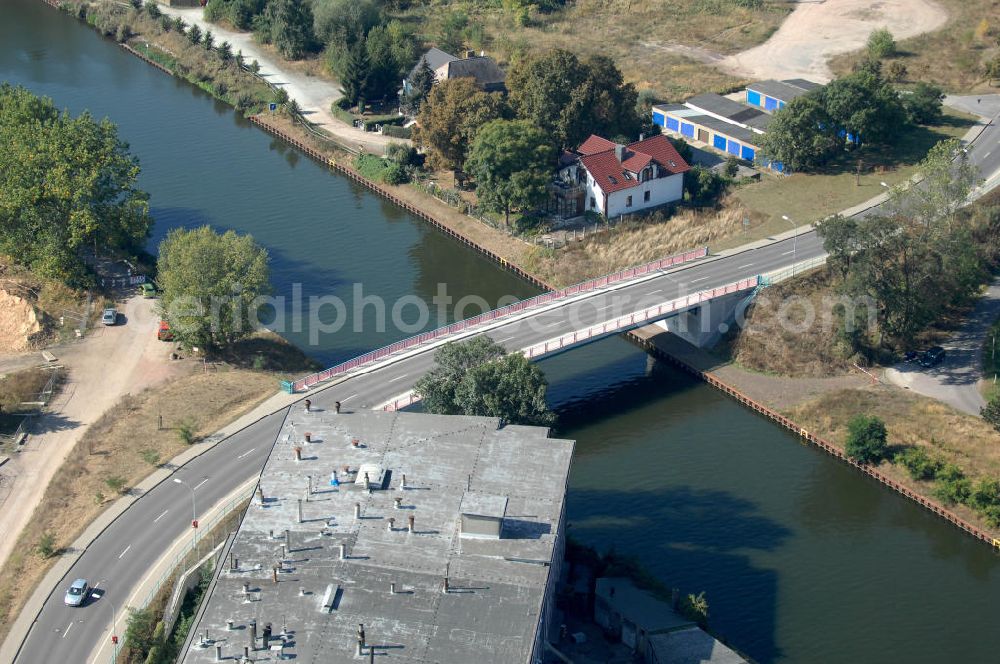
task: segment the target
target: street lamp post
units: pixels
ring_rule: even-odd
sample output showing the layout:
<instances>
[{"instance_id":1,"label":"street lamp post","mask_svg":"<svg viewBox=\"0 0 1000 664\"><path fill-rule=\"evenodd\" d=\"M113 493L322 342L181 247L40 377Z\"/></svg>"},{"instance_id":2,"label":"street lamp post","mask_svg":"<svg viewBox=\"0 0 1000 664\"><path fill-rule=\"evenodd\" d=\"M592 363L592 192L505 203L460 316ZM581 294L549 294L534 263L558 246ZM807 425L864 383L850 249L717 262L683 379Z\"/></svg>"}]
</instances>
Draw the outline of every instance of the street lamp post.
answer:
<instances>
[{"instance_id":1,"label":"street lamp post","mask_svg":"<svg viewBox=\"0 0 1000 664\"><path fill-rule=\"evenodd\" d=\"M798 228L792 220L786 215L782 215L782 219L788 222L792 227L794 232L793 237L793 257L792 274L794 277L796 265L797 241Z\"/></svg>"},{"instance_id":2,"label":"street lamp post","mask_svg":"<svg viewBox=\"0 0 1000 664\"><path fill-rule=\"evenodd\" d=\"M197 532L198 524L194 489L184 481L178 478L172 478L173 482L184 486L191 492L192 512L192 526L195 531L194 538L194 543L197 544Z\"/></svg>"},{"instance_id":3,"label":"street lamp post","mask_svg":"<svg viewBox=\"0 0 1000 664\"><path fill-rule=\"evenodd\" d=\"M118 644L119 640L116 631L116 610L113 601L109 598L107 589L105 589L98 599L107 600L107 601L111 608L111 623L110 627L111 637L114 653L114 657L113 661L117 662L118 658ZM98 584L98 585L106 583L107 579L102 579Z\"/></svg>"}]
</instances>

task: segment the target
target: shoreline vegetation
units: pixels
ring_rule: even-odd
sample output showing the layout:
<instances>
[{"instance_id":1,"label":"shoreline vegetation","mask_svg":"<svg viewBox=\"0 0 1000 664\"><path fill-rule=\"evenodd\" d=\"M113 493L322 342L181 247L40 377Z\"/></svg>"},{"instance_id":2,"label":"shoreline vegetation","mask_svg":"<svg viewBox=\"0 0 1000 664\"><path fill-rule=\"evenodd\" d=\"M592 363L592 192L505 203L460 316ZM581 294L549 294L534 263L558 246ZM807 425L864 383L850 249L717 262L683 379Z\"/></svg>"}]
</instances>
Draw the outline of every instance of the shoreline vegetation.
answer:
<instances>
[{"instance_id":1,"label":"shoreline vegetation","mask_svg":"<svg viewBox=\"0 0 1000 664\"><path fill-rule=\"evenodd\" d=\"M474 220L443 202L411 186L394 186L389 188L403 200L438 220L440 225L461 236L469 243L486 250L487 255L495 255L505 267L523 266L528 273L543 273L545 262L555 260L552 252L500 233ZM289 117L256 117L259 124L270 126L275 134L300 137L299 143L313 145L320 154L319 160L329 164L333 160L344 168L342 162L349 159L349 154L332 146L330 140L317 138L315 134L297 125ZM227 99L228 90L223 91L216 85L209 85L207 80L201 80L196 85L247 114L254 106L244 104L242 109L231 101L232 95ZM928 487L917 485L918 493L934 496ZM63 3L60 8L79 7L78 3ZM547 276L559 285L566 283L555 276ZM614 231L608 231L600 240L614 237ZM152 60L169 67L162 60L146 54ZM613 243L609 241L609 252L614 254ZM356 177L360 180L366 179L355 171ZM372 186L372 190L379 191L381 186ZM735 223L729 218L725 223L730 224ZM55 4L50 0L43 0L50 4ZM589 266L579 269L587 271ZM548 282L538 279L542 284ZM128 37L121 41L128 42Z\"/></svg>"}]
</instances>

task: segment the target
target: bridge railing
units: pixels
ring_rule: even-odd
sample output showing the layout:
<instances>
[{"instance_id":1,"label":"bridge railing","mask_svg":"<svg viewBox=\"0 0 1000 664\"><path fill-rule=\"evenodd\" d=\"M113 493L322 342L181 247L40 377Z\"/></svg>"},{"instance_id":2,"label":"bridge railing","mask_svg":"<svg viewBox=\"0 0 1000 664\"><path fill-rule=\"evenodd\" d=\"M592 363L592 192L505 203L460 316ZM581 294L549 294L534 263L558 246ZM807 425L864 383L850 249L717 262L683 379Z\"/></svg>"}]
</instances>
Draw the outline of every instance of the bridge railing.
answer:
<instances>
[{"instance_id":1,"label":"bridge railing","mask_svg":"<svg viewBox=\"0 0 1000 664\"><path fill-rule=\"evenodd\" d=\"M476 326L577 294L591 291L704 257L708 254L708 247L703 247L645 264L543 294L423 333L419 334L372 351L335 366L292 382L283 383L287 391L296 392L308 389L333 377L382 359L396 353L433 340L467 330Z\"/></svg>"},{"instance_id":2,"label":"bridge railing","mask_svg":"<svg viewBox=\"0 0 1000 664\"><path fill-rule=\"evenodd\" d=\"M614 319L601 324L592 326L584 330L565 334L559 337L526 348L522 352L527 358L534 358L566 348L596 337L600 337L636 327L667 314L719 297L756 288L760 284L761 276L755 276L715 288L702 291ZM384 405L382 410L393 411L407 407L420 400L419 396L411 391L406 394Z\"/></svg>"}]
</instances>

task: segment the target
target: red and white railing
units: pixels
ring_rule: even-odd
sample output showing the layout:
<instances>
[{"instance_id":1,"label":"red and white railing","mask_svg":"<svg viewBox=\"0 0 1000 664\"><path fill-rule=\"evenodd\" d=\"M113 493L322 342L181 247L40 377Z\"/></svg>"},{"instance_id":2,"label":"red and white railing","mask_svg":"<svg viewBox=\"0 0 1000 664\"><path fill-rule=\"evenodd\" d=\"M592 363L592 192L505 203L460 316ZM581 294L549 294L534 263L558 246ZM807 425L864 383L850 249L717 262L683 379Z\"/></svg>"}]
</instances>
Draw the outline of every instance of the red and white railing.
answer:
<instances>
[{"instance_id":1,"label":"red and white railing","mask_svg":"<svg viewBox=\"0 0 1000 664\"><path fill-rule=\"evenodd\" d=\"M679 254L621 271L527 299L405 339L372 351L320 372L312 374L289 384L292 392L306 390L333 377L381 360L393 354L442 337L458 333L483 324L558 300L611 285L704 257L708 254L708 247L698 249Z\"/></svg>"},{"instance_id":2,"label":"red and white railing","mask_svg":"<svg viewBox=\"0 0 1000 664\"><path fill-rule=\"evenodd\" d=\"M760 277L756 276L692 294L593 326L581 331L575 331L531 346L521 351L527 358L535 358L594 339L637 327L676 311L684 309L715 298L756 288L760 282ZM395 411L406 407L420 400L419 396L412 391L383 405L382 409L386 411Z\"/></svg>"}]
</instances>

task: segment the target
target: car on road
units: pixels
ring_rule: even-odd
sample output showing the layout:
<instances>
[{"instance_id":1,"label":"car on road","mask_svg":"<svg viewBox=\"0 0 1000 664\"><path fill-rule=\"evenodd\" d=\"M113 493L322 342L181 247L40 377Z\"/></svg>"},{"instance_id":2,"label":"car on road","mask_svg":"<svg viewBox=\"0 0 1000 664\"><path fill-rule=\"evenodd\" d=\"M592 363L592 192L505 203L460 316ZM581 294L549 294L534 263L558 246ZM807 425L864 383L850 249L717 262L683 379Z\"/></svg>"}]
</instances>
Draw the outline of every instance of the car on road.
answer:
<instances>
[{"instance_id":1,"label":"car on road","mask_svg":"<svg viewBox=\"0 0 1000 664\"><path fill-rule=\"evenodd\" d=\"M920 365L925 368L933 367L941 363L947 354L944 348L940 346L934 346L924 352L920 360Z\"/></svg>"},{"instance_id":2,"label":"car on road","mask_svg":"<svg viewBox=\"0 0 1000 664\"><path fill-rule=\"evenodd\" d=\"M102 323L107 326L111 326L116 325L118 317L116 309L112 308L108 308L103 311L102 318Z\"/></svg>"},{"instance_id":3,"label":"car on road","mask_svg":"<svg viewBox=\"0 0 1000 664\"><path fill-rule=\"evenodd\" d=\"M171 341L175 338L170 327L169 322L161 319L157 333L157 338L162 341Z\"/></svg>"},{"instance_id":4,"label":"car on road","mask_svg":"<svg viewBox=\"0 0 1000 664\"><path fill-rule=\"evenodd\" d=\"M64 603L68 606L78 607L82 605L90 593L90 588L86 579L77 579L71 585L67 591L64 598Z\"/></svg>"},{"instance_id":5,"label":"car on road","mask_svg":"<svg viewBox=\"0 0 1000 664\"><path fill-rule=\"evenodd\" d=\"M155 285L149 282L147 282L140 285L140 290L142 297L149 299L150 298L155 298L157 293Z\"/></svg>"}]
</instances>

